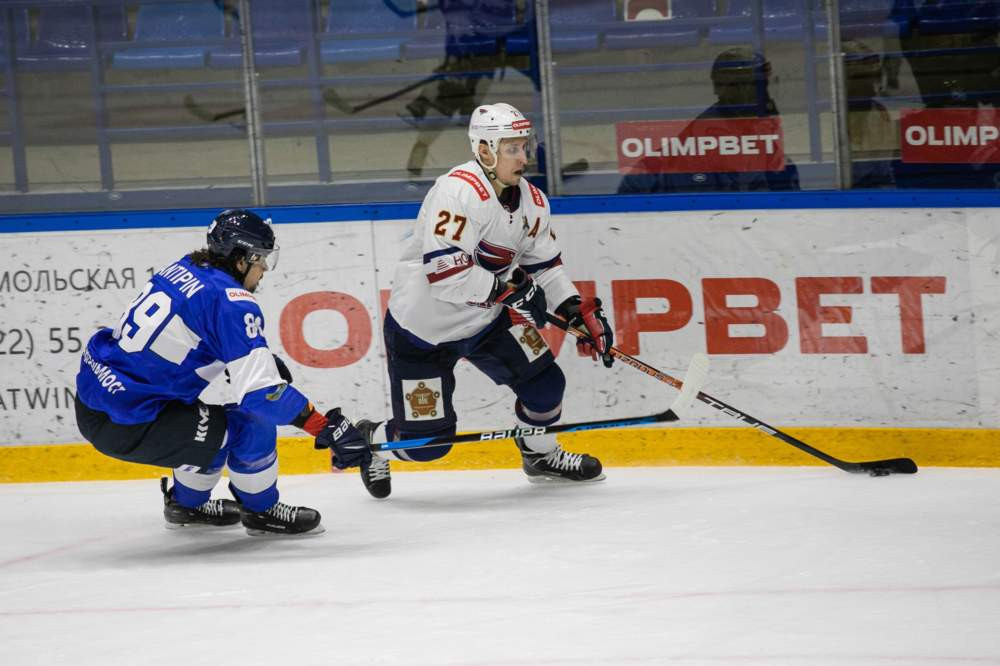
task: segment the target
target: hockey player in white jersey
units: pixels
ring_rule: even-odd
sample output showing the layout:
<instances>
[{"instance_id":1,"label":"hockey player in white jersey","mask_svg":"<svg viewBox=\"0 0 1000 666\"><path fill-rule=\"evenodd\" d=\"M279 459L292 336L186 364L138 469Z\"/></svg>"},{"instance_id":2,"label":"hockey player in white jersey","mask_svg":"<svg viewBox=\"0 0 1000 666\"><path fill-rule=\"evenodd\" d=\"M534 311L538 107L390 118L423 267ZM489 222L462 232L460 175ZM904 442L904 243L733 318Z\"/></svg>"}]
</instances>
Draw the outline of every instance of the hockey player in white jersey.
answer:
<instances>
[{"instance_id":1,"label":"hockey player in white jersey","mask_svg":"<svg viewBox=\"0 0 1000 666\"><path fill-rule=\"evenodd\" d=\"M454 365L464 357L498 384L509 386L515 395L513 413L522 426L547 426L560 419L566 379L537 329L545 326L547 308L587 331L593 343L580 349L610 367L613 336L598 299L582 299L563 267L555 233L550 226L550 205L545 195L522 177L532 149L532 123L508 103L480 105L472 114L468 133L474 159L457 166L438 179L423 201L411 238L397 264L384 327L391 391L393 417L385 426L387 439L453 435L457 419L452 400L455 388ZM600 461L591 456L563 451L552 434L517 438L525 472L531 481L596 481L604 478ZM382 499L391 493L389 456L412 461L429 461L446 455L451 446L376 454L371 463L361 465L362 479L371 495Z\"/></svg>"},{"instance_id":2,"label":"hockey player in white jersey","mask_svg":"<svg viewBox=\"0 0 1000 666\"><path fill-rule=\"evenodd\" d=\"M100 452L124 461L174 468L172 489L163 478L164 514L168 527L195 525L226 526L242 522L251 535L322 533L320 512L307 507L294 507L279 501L276 425L293 424L315 436L316 448L331 448L336 467L356 466L371 460L365 423L355 426L336 409L321 414L291 383L293 378L284 363L270 352L264 334L264 318L253 294L266 272L276 267L279 249L270 223L251 211L237 209L220 212L208 229L207 248L191 253L156 273L124 312L115 328L102 328L87 342L77 377L76 413L79 430ZM197 399L205 387L225 371L238 402L226 406L206 404ZM230 470L230 487L238 502L210 498L211 490L220 479L224 465Z\"/></svg>"}]
</instances>

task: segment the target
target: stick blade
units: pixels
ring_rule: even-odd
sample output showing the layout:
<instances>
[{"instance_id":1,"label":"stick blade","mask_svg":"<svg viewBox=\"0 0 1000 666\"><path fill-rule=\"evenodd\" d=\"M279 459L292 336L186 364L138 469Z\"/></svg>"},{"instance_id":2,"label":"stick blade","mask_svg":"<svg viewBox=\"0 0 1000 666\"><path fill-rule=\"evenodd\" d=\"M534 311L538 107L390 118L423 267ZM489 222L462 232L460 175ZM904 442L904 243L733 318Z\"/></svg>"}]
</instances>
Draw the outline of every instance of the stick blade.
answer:
<instances>
[{"instance_id":1,"label":"stick blade","mask_svg":"<svg viewBox=\"0 0 1000 666\"><path fill-rule=\"evenodd\" d=\"M708 356L699 352L692 357L682 383L682 389L671 405L669 409L679 417L684 418L689 414L698 395L701 391L707 378L710 364Z\"/></svg>"},{"instance_id":2,"label":"stick blade","mask_svg":"<svg viewBox=\"0 0 1000 666\"><path fill-rule=\"evenodd\" d=\"M356 109L344 100L331 88L328 88L323 91L322 95L325 102L346 114L352 114L356 112Z\"/></svg>"},{"instance_id":3,"label":"stick blade","mask_svg":"<svg viewBox=\"0 0 1000 666\"><path fill-rule=\"evenodd\" d=\"M214 122L215 120L214 115L196 103L192 95L188 93L184 98L183 102L185 107L192 115L205 122Z\"/></svg>"},{"instance_id":4,"label":"stick blade","mask_svg":"<svg viewBox=\"0 0 1000 666\"><path fill-rule=\"evenodd\" d=\"M857 470L851 470L860 473L867 473L872 476L886 476L892 474L914 474L918 472L918 467L912 459L906 458L898 458L885 460L860 463L857 464Z\"/></svg>"}]
</instances>

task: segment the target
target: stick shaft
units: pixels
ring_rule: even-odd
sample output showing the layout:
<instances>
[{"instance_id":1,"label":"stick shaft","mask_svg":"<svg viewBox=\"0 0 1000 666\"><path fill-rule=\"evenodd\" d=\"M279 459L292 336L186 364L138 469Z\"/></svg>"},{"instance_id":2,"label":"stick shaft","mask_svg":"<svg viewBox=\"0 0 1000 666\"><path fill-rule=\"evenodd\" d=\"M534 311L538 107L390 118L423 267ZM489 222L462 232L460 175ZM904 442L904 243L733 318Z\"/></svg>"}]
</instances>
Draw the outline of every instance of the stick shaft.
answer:
<instances>
[{"instance_id":1,"label":"stick shaft","mask_svg":"<svg viewBox=\"0 0 1000 666\"><path fill-rule=\"evenodd\" d=\"M356 106L352 107L350 113L356 113L399 97L409 92L425 85L441 77L439 74L433 74L385 95L373 99Z\"/></svg>"},{"instance_id":2,"label":"stick shaft","mask_svg":"<svg viewBox=\"0 0 1000 666\"><path fill-rule=\"evenodd\" d=\"M676 421L679 417L669 409L661 413L647 416L629 417L534 427L524 427L474 432L460 435L417 438L388 442L380 442L372 443L370 448L374 451L383 451L418 448L471 442L490 441L515 437L599 429L624 427L670 421Z\"/></svg>"}]
</instances>

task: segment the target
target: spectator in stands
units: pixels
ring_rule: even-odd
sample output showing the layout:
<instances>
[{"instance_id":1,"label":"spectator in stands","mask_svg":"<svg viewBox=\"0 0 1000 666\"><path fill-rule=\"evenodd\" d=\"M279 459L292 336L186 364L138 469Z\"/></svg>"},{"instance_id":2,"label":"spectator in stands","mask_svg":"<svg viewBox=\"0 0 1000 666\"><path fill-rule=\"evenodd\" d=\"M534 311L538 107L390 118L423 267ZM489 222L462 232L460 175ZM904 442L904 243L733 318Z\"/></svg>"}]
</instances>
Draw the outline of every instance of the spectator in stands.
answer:
<instances>
[{"instance_id":1,"label":"spectator in stands","mask_svg":"<svg viewBox=\"0 0 1000 666\"><path fill-rule=\"evenodd\" d=\"M898 129L887 109L877 98L883 71L882 57L860 41L845 41L842 45L845 56L845 73L848 110L848 134L850 141L852 161L852 188L870 188L892 186L893 180L890 158L898 143Z\"/></svg>"},{"instance_id":2,"label":"spectator in stands","mask_svg":"<svg viewBox=\"0 0 1000 666\"><path fill-rule=\"evenodd\" d=\"M1000 106L1000 4L992 0L895 0L890 18L910 28L900 36L900 45L925 108L974 108ZM1000 166L989 159L979 163L935 164L892 162L895 183L898 188L1000 188Z\"/></svg>"},{"instance_id":3,"label":"spectator in stands","mask_svg":"<svg viewBox=\"0 0 1000 666\"><path fill-rule=\"evenodd\" d=\"M978 104L998 105L1000 101L1000 51L997 47L1000 33L1000 5L993 0L918 0L896 0L892 14L898 21L908 17L914 27L900 42L925 107L974 107Z\"/></svg>"},{"instance_id":4,"label":"spectator in stands","mask_svg":"<svg viewBox=\"0 0 1000 666\"><path fill-rule=\"evenodd\" d=\"M706 109L695 120L746 118L777 116L779 112L768 90L771 76L771 64L761 55L745 47L729 48L717 56L711 70L711 79L717 102ZM637 173L625 175L619 186L618 193L658 193L692 191L732 191L799 190L798 169L786 155L784 170L778 171L692 173Z\"/></svg>"}]
</instances>

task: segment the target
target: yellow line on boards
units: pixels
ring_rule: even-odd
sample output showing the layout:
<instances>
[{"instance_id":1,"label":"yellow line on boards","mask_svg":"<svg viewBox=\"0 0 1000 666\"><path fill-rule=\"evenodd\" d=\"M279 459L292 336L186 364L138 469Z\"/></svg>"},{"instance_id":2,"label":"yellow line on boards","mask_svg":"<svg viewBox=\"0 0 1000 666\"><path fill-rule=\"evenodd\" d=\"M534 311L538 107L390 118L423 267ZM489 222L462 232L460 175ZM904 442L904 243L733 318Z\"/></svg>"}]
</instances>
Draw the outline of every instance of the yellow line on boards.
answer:
<instances>
[{"instance_id":1,"label":"yellow line on boards","mask_svg":"<svg viewBox=\"0 0 1000 666\"><path fill-rule=\"evenodd\" d=\"M559 435L563 447L574 452L587 452L600 458L605 466L723 466L762 465L791 466L826 464L772 437L747 428L666 428L593 431ZM859 461L901 457L911 457L921 466L1000 467L1000 430L980 429L814 428L787 428L787 433L845 461ZM168 471L161 468L125 463L102 455L87 444L0 446L0 483L136 479L155 478ZM520 467L520 458L512 440L456 445L447 457L431 463L393 462L393 471L490 469ZM321 473L329 471L329 454L313 449L311 437L279 438L278 448L281 474Z\"/></svg>"}]
</instances>

